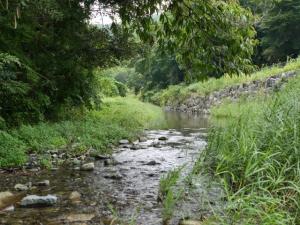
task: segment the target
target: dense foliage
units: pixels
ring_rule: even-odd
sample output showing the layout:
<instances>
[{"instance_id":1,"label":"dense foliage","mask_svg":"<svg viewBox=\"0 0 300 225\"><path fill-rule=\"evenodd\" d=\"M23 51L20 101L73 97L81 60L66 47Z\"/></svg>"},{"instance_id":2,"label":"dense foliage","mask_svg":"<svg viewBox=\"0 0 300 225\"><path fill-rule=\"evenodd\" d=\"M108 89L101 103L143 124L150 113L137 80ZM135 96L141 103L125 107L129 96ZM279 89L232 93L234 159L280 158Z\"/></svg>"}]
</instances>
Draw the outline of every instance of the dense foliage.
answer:
<instances>
[{"instance_id":1,"label":"dense foliage","mask_svg":"<svg viewBox=\"0 0 300 225\"><path fill-rule=\"evenodd\" d=\"M52 118L61 107L83 105L90 107L99 100L93 87L94 78L93 71L96 66L109 66L125 58L130 57L131 51L129 44L129 37L117 25L111 29L104 27L100 29L89 25L88 20L91 13L93 1L46 0L42 1L29 1L25 0L21 1L0 1L0 22L1 26L0 43L0 76L1 83L0 96L0 115L8 125L18 125L23 122L35 122L47 118Z\"/></svg>"},{"instance_id":2,"label":"dense foliage","mask_svg":"<svg viewBox=\"0 0 300 225\"><path fill-rule=\"evenodd\" d=\"M299 12L300 6L300 0L278 0L280 1L272 0L263 1L253 0L239 0L244 7L249 7L257 17L256 28L258 35L257 37L260 43L257 48L254 57L254 62L259 65L264 64L269 64L281 62L285 62L289 58L295 58L299 55L300 51L299 43L300 39L299 25L300 16Z\"/></svg>"},{"instance_id":3,"label":"dense foliage","mask_svg":"<svg viewBox=\"0 0 300 225\"><path fill-rule=\"evenodd\" d=\"M286 61L287 57L296 58L300 53L300 0L281 0L275 4L273 8L269 11L267 16L263 18L261 26L262 31L262 35L261 44L263 48L263 55L266 61L270 63L274 63Z\"/></svg>"}]
</instances>

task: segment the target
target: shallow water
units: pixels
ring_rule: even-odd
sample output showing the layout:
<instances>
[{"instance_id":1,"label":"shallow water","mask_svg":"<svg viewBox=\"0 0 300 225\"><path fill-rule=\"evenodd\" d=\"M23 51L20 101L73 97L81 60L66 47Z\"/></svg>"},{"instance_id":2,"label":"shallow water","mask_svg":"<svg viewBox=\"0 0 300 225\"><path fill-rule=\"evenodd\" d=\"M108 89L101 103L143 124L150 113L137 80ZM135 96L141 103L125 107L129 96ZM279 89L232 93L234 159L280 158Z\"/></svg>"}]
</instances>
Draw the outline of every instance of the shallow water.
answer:
<instances>
[{"instance_id":1,"label":"shallow water","mask_svg":"<svg viewBox=\"0 0 300 225\"><path fill-rule=\"evenodd\" d=\"M171 170L180 166L191 167L201 149L203 149L206 143L204 139L208 124L205 118L198 116L171 112L166 114L167 130L149 130L145 131L146 142L135 143L139 146L137 150L132 150L128 148L118 147L113 155L116 162L107 166L103 160L95 161L95 170L91 172L78 171L73 168L62 168L56 171L42 171L34 174L30 173L19 174L0 174L0 191L13 190L14 185L18 183L37 182L46 179L50 180L50 186L31 190L25 193L42 195L53 194L59 197L59 203L53 207L41 208L20 208L16 202L14 211L0 214L0 224L66 224L119 224L111 218L120 218L124 221L134 219L136 224L143 225L157 225L162 224L162 205L157 201L159 182L161 176ZM75 203L68 199L71 191L77 191L82 195L80 201ZM167 141L159 141L159 137L166 137Z\"/></svg>"}]
</instances>

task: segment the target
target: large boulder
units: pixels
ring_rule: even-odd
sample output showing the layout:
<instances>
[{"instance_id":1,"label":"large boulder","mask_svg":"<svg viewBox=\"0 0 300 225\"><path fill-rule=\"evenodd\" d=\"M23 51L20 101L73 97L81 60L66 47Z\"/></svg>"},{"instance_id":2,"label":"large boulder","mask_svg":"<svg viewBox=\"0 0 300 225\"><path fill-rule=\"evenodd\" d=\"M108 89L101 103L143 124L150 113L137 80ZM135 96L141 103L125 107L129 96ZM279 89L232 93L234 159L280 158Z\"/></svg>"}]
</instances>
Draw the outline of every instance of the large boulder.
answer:
<instances>
[{"instance_id":1,"label":"large boulder","mask_svg":"<svg viewBox=\"0 0 300 225\"><path fill-rule=\"evenodd\" d=\"M51 206L56 204L57 202L57 197L53 195L41 196L34 195L31 195L24 197L21 201L20 205L23 207L27 207L44 206Z\"/></svg>"}]
</instances>

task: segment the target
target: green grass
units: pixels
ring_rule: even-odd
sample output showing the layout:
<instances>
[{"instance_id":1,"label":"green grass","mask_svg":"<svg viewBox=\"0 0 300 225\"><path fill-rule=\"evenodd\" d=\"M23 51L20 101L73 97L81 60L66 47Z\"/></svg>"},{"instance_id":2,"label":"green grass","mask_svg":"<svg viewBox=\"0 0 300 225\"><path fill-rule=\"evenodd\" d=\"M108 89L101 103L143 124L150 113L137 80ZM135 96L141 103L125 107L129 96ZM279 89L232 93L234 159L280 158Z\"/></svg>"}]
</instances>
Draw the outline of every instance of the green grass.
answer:
<instances>
[{"instance_id":1,"label":"green grass","mask_svg":"<svg viewBox=\"0 0 300 225\"><path fill-rule=\"evenodd\" d=\"M241 99L236 103L225 103L217 108L213 109L213 118L227 118L220 123L215 123L209 134L208 145L199 162L205 170L214 174L223 184L228 196L228 202L225 215L218 215L220 224L275 225L295 225L300 224L300 104L300 77L290 79L284 90L274 93L268 97L260 95L253 99Z\"/></svg>"},{"instance_id":2,"label":"green grass","mask_svg":"<svg viewBox=\"0 0 300 225\"><path fill-rule=\"evenodd\" d=\"M252 74L248 75L240 75L242 76L232 75L233 76L226 75L218 79L212 78L205 81L194 83L190 85L175 85L156 93L151 99L153 99L150 101L164 105L168 103L181 102L193 95L204 96L209 94L215 91L221 90L229 87L244 83L249 83L255 80L263 80L273 75L279 74L281 73L300 69L300 58L291 60L284 66L275 65L273 66L264 68Z\"/></svg>"},{"instance_id":3,"label":"green grass","mask_svg":"<svg viewBox=\"0 0 300 225\"><path fill-rule=\"evenodd\" d=\"M15 130L1 131L0 136L0 167L21 166L26 160L26 153L37 153L41 155L47 150L57 149L68 150L68 153L75 154L85 153L88 149L93 148L102 153L111 153L111 145L115 144L121 139L134 139L142 129L159 126L163 123L162 118L163 118L161 109L150 104L143 103L131 97L123 98L119 97L104 99L102 109L98 111L87 111L83 117L71 120L54 123L42 123L32 126L28 125L24 125ZM43 164L49 166L46 159L42 157Z\"/></svg>"},{"instance_id":4,"label":"green grass","mask_svg":"<svg viewBox=\"0 0 300 225\"><path fill-rule=\"evenodd\" d=\"M182 189L178 191L178 187L177 189L176 186L180 177L183 167L179 167L169 172L160 179L159 188L159 194L158 199L162 202L163 208L162 214L164 222L165 221L166 222L171 219L172 215L173 215L176 204L181 197L182 197L183 191Z\"/></svg>"}]
</instances>

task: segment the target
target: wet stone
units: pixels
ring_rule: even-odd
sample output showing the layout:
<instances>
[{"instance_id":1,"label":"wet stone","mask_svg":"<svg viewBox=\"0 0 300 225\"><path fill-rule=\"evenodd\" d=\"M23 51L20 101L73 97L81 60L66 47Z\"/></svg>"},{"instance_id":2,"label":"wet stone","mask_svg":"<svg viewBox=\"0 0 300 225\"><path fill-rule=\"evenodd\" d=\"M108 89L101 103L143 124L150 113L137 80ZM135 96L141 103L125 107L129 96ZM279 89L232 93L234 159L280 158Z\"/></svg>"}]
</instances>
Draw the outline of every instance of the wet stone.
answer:
<instances>
[{"instance_id":1,"label":"wet stone","mask_svg":"<svg viewBox=\"0 0 300 225\"><path fill-rule=\"evenodd\" d=\"M5 207L2 211L1 209L0 211L5 212L11 212L15 210L15 208L12 204L12 206L10 206L6 208Z\"/></svg>"},{"instance_id":2,"label":"wet stone","mask_svg":"<svg viewBox=\"0 0 300 225\"><path fill-rule=\"evenodd\" d=\"M125 140L120 140L119 143L121 145L126 145L130 143L129 140L127 140L123 139Z\"/></svg>"},{"instance_id":3,"label":"wet stone","mask_svg":"<svg viewBox=\"0 0 300 225\"><path fill-rule=\"evenodd\" d=\"M82 171L90 171L94 170L95 166L95 165L92 161L91 163L87 163L82 165L81 168Z\"/></svg>"},{"instance_id":4,"label":"wet stone","mask_svg":"<svg viewBox=\"0 0 300 225\"><path fill-rule=\"evenodd\" d=\"M11 203L10 202L14 196L11 192L7 191L5 192L0 192L0 209L3 208L5 208L9 206L10 205L6 205Z\"/></svg>"},{"instance_id":5,"label":"wet stone","mask_svg":"<svg viewBox=\"0 0 300 225\"><path fill-rule=\"evenodd\" d=\"M74 159L72 163L74 164L72 165L80 165L81 163L81 161L76 158L77 159Z\"/></svg>"},{"instance_id":6,"label":"wet stone","mask_svg":"<svg viewBox=\"0 0 300 225\"><path fill-rule=\"evenodd\" d=\"M139 137L139 142L146 142L147 140L147 138L142 136L143 137Z\"/></svg>"},{"instance_id":7,"label":"wet stone","mask_svg":"<svg viewBox=\"0 0 300 225\"><path fill-rule=\"evenodd\" d=\"M45 187L50 185L50 181L48 180L43 180L45 181L41 181L37 183L37 186Z\"/></svg>"},{"instance_id":8,"label":"wet stone","mask_svg":"<svg viewBox=\"0 0 300 225\"><path fill-rule=\"evenodd\" d=\"M158 140L163 141L169 140L168 139L168 138L164 136L162 136L158 138Z\"/></svg>"},{"instance_id":9,"label":"wet stone","mask_svg":"<svg viewBox=\"0 0 300 225\"><path fill-rule=\"evenodd\" d=\"M192 220L183 220L181 221L180 221L179 225L201 225L204 224L200 221Z\"/></svg>"},{"instance_id":10,"label":"wet stone","mask_svg":"<svg viewBox=\"0 0 300 225\"><path fill-rule=\"evenodd\" d=\"M119 180L120 180L124 177L119 173L114 173L112 174L106 174L105 173L104 178L108 179Z\"/></svg>"},{"instance_id":11,"label":"wet stone","mask_svg":"<svg viewBox=\"0 0 300 225\"><path fill-rule=\"evenodd\" d=\"M147 163L144 164L147 165L152 166L156 165L160 165L160 163L159 163L154 160L151 161Z\"/></svg>"},{"instance_id":12,"label":"wet stone","mask_svg":"<svg viewBox=\"0 0 300 225\"><path fill-rule=\"evenodd\" d=\"M51 206L57 203L57 197L53 195L41 196L33 195L29 195L22 199L20 205L23 207L27 207L44 206Z\"/></svg>"},{"instance_id":13,"label":"wet stone","mask_svg":"<svg viewBox=\"0 0 300 225\"><path fill-rule=\"evenodd\" d=\"M20 184L16 184L14 187L15 190L18 191L26 191L30 188L26 185Z\"/></svg>"},{"instance_id":14,"label":"wet stone","mask_svg":"<svg viewBox=\"0 0 300 225\"><path fill-rule=\"evenodd\" d=\"M79 202L81 198L81 194L77 191L74 191L69 195L69 199L73 202Z\"/></svg>"},{"instance_id":15,"label":"wet stone","mask_svg":"<svg viewBox=\"0 0 300 225\"><path fill-rule=\"evenodd\" d=\"M136 150L141 149L141 146L136 144L133 145L129 148L132 150Z\"/></svg>"},{"instance_id":16,"label":"wet stone","mask_svg":"<svg viewBox=\"0 0 300 225\"><path fill-rule=\"evenodd\" d=\"M104 160L109 159L112 157L108 155L96 154L98 153L94 153L92 154L91 155L91 156L98 160Z\"/></svg>"}]
</instances>

